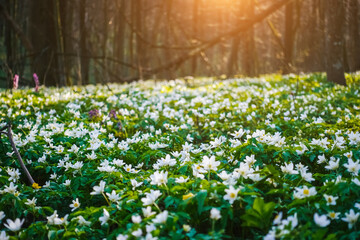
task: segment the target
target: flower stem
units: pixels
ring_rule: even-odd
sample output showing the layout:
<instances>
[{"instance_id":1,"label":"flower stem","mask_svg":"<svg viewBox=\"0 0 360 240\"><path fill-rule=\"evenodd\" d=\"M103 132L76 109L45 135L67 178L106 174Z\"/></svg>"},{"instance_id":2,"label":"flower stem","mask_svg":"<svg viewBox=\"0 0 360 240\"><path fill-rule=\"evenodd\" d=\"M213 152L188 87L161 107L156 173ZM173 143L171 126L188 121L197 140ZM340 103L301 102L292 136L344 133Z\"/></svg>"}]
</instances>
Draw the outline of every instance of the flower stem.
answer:
<instances>
[{"instance_id":1,"label":"flower stem","mask_svg":"<svg viewBox=\"0 0 360 240\"><path fill-rule=\"evenodd\" d=\"M162 212L158 205L154 202L154 206L161 212Z\"/></svg>"},{"instance_id":2,"label":"flower stem","mask_svg":"<svg viewBox=\"0 0 360 240\"><path fill-rule=\"evenodd\" d=\"M111 205L106 196L104 192L102 192L102 194L109 206L111 206Z\"/></svg>"}]
</instances>

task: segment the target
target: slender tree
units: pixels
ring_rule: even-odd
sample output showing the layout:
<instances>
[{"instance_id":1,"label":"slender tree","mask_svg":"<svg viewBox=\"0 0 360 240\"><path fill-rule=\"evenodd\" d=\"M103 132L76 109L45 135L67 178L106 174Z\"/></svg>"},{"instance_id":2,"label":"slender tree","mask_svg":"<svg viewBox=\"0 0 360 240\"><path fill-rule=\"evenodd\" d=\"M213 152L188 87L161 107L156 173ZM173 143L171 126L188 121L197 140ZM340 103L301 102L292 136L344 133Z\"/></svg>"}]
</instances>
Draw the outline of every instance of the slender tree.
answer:
<instances>
[{"instance_id":1,"label":"slender tree","mask_svg":"<svg viewBox=\"0 0 360 240\"><path fill-rule=\"evenodd\" d=\"M327 51L326 60L326 71L328 80L335 83L342 85L346 85L346 82L344 74L344 61L343 46L344 42L343 35L344 8L344 4L342 0L328 0L326 6L326 28L327 32L326 47Z\"/></svg>"},{"instance_id":2,"label":"slender tree","mask_svg":"<svg viewBox=\"0 0 360 240\"><path fill-rule=\"evenodd\" d=\"M89 84L89 78L90 62L88 56L87 35L88 35L86 27L86 4L87 0L80 0L79 9L79 40L79 54L78 52L80 59L80 77L78 83L79 84Z\"/></svg>"},{"instance_id":3,"label":"slender tree","mask_svg":"<svg viewBox=\"0 0 360 240\"><path fill-rule=\"evenodd\" d=\"M292 64L293 56L293 51L295 35L294 26L294 12L295 2L293 1L291 2L285 6L285 24L284 45L284 67L283 71L284 73L288 73L291 71L293 63Z\"/></svg>"},{"instance_id":4,"label":"slender tree","mask_svg":"<svg viewBox=\"0 0 360 240\"><path fill-rule=\"evenodd\" d=\"M42 84L55 86L60 84L59 75L59 71L57 54L58 50L57 31L58 31L56 17L56 1L40 0L35 1L31 1L31 13L29 27L29 33L32 45L33 45L35 54L33 60L33 71L37 73Z\"/></svg>"},{"instance_id":5,"label":"slender tree","mask_svg":"<svg viewBox=\"0 0 360 240\"><path fill-rule=\"evenodd\" d=\"M358 0L349 0L349 7L348 5L349 13L349 25L348 23L349 29L350 42L348 48L348 49L352 49L349 51L350 69L352 71L356 71L360 70L360 28L359 23L360 19L359 12L359 6L360 4Z\"/></svg>"}]
</instances>

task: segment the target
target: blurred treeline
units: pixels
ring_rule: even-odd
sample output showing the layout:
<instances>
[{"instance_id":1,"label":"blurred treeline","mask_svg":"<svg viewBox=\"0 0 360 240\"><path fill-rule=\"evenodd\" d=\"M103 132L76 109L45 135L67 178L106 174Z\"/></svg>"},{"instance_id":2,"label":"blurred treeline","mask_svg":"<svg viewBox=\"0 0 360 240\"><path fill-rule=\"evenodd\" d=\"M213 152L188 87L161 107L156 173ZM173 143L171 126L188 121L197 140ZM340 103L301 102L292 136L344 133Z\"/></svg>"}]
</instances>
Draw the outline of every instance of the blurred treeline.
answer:
<instances>
[{"instance_id":1,"label":"blurred treeline","mask_svg":"<svg viewBox=\"0 0 360 240\"><path fill-rule=\"evenodd\" d=\"M329 72L329 68L340 67L340 72L360 70L360 27L359 0L157 0L0 0L0 87L11 87L14 74L20 74L20 86L33 86L32 73L36 71L42 84L59 86L94 83L121 82L152 78L171 79L188 76L230 76L239 75L254 76L272 72L291 73L325 71Z\"/></svg>"}]
</instances>

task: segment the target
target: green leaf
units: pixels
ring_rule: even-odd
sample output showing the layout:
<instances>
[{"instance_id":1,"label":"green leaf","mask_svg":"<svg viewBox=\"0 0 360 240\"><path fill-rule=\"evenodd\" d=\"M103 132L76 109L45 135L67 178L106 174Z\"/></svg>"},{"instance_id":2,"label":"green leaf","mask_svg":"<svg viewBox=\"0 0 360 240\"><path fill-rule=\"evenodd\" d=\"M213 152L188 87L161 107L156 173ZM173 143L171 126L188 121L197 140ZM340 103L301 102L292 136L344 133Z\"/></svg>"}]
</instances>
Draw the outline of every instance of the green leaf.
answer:
<instances>
[{"instance_id":1,"label":"green leaf","mask_svg":"<svg viewBox=\"0 0 360 240\"><path fill-rule=\"evenodd\" d=\"M48 238L49 240L56 239L56 231L52 230L51 229L48 233Z\"/></svg>"},{"instance_id":2,"label":"green leaf","mask_svg":"<svg viewBox=\"0 0 360 240\"><path fill-rule=\"evenodd\" d=\"M207 191L200 191L200 192L196 194L196 198L198 206L198 214L200 215L203 211L204 204L207 196Z\"/></svg>"}]
</instances>

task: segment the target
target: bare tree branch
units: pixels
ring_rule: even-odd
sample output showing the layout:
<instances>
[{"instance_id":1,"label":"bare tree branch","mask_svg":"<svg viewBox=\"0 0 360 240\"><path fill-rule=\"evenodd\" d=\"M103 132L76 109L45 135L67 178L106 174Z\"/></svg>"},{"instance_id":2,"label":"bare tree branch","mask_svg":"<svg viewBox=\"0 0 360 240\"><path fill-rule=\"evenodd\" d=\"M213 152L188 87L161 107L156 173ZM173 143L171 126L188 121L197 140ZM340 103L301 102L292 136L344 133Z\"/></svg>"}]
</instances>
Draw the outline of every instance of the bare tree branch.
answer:
<instances>
[{"instance_id":1,"label":"bare tree branch","mask_svg":"<svg viewBox=\"0 0 360 240\"><path fill-rule=\"evenodd\" d=\"M148 73L154 74L173 67L178 66L182 64L189 59L198 54L229 38L237 35L240 33L245 31L255 24L260 22L283 6L292 1L293 0L280 0L273 4L265 10L260 13L256 15L251 19L247 19L242 21L237 28L234 29L218 36L203 44L202 46L190 51L174 60L167 63L156 68L148 70Z\"/></svg>"},{"instance_id":2,"label":"bare tree branch","mask_svg":"<svg viewBox=\"0 0 360 240\"><path fill-rule=\"evenodd\" d=\"M11 124L9 120L7 124L7 125L1 129L0 128L0 133L7 135L9 139L10 143L15 154L21 167L29 181L32 186L35 182L32 177L24 163L20 154L18 151L14 142L12 133ZM1 132L6 129L7 127L7 132Z\"/></svg>"}]
</instances>

